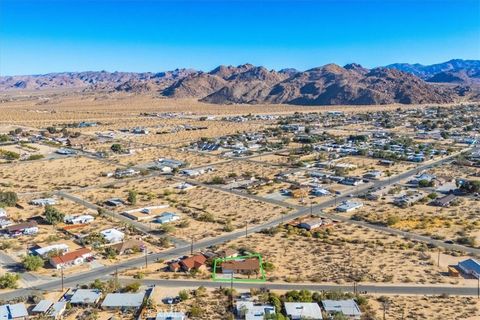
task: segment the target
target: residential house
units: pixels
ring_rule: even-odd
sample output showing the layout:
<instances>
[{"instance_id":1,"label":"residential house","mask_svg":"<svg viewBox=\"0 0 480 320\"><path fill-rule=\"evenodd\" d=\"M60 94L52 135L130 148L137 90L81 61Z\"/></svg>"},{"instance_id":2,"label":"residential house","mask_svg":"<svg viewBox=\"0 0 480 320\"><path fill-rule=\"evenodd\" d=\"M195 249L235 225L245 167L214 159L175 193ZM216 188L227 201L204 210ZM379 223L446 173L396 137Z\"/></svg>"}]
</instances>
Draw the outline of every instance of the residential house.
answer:
<instances>
[{"instance_id":1,"label":"residential house","mask_svg":"<svg viewBox=\"0 0 480 320\"><path fill-rule=\"evenodd\" d=\"M306 220L296 225L299 228L305 229L309 231L321 227L323 222L321 218L316 218L312 219Z\"/></svg>"},{"instance_id":2,"label":"residential house","mask_svg":"<svg viewBox=\"0 0 480 320\"><path fill-rule=\"evenodd\" d=\"M82 305L86 306L87 305L96 305L99 301L100 300L102 295L100 290L94 289L77 289L70 298L70 304L76 306Z\"/></svg>"},{"instance_id":3,"label":"residential house","mask_svg":"<svg viewBox=\"0 0 480 320\"><path fill-rule=\"evenodd\" d=\"M323 188L322 188L314 187L316 188L312 188L312 190L310 192L311 195L318 196L322 196L329 195L330 193L329 191Z\"/></svg>"},{"instance_id":4,"label":"residential house","mask_svg":"<svg viewBox=\"0 0 480 320\"><path fill-rule=\"evenodd\" d=\"M231 260L223 261L220 266L223 274L258 274L260 267L260 263L259 259L255 258L248 258L250 259L238 260Z\"/></svg>"},{"instance_id":5,"label":"residential house","mask_svg":"<svg viewBox=\"0 0 480 320\"><path fill-rule=\"evenodd\" d=\"M67 303L66 301L60 301L56 302L52 305L47 314L52 318L55 319L62 319L63 317L63 313L66 311Z\"/></svg>"},{"instance_id":6,"label":"residential house","mask_svg":"<svg viewBox=\"0 0 480 320\"><path fill-rule=\"evenodd\" d=\"M193 270L203 271L207 269L206 264L206 262L207 258L202 254L197 254L190 257L188 257L177 262L172 263L169 265L169 269L174 272L182 270L182 271L189 272Z\"/></svg>"},{"instance_id":7,"label":"residential house","mask_svg":"<svg viewBox=\"0 0 480 320\"><path fill-rule=\"evenodd\" d=\"M0 229L4 229L9 226L14 225L14 222L8 219L2 218L0 218Z\"/></svg>"},{"instance_id":8,"label":"residential house","mask_svg":"<svg viewBox=\"0 0 480 320\"><path fill-rule=\"evenodd\" d=\"M345 300L323 300L322 303L325 310L329 315L329 316L333 317L337 314L342 314L350 319L360 319L361 315L361 311L356 302L352 299L347 299Z\"/></svg>"},{"instance_id":9,"label":"residential house","mask_svg":"<svg viewBox=\"0 0 480 320\"><path fill-rule=\"evenodd\" d=\"M51 257L49 261L52 266L57 269L67 268L68 267L82 264L89 258L93 256L92 251L87 248L80 248L80 249L70 252L57 256Z\"/></svg>"},{"instance_id":10,"label":"residential house","mask_svg":"<svg viewBox=\"0 0 480 320\"><path fill-rule=\"evenodd\" d=\"M119 255L122 255L126 253L137 252L142 251L146 248L145 247L144 243L140 240L133 239L129 239L120 243L115 244L111 246Z\"/></svg>"},{"instance_id":11,"label":"residential house","mask_svg":"<svg viewBox=\"0 0 480 320\"><path fill-rule=\"evenodd\" d=\"M363 206L363 203L359 202L351 201L345 201L337 207L336 210L340 212L348 212L353 211Z\"/></svg>"},{"instance_id":12,"label":"residential house","mask_svg":"<svg viewBox=\"0 0 480 320\"><path fill-rule=\"evenodd\" d=\"M285 302L284 305L287 316L292 320L300 320L304 319L319 320L323 319L321 310L318 304L313 302L309 303L303 302Z\"/></svg>"},{"instance_id":13,"label":"residential house","mask_svg":"<svg viewBox=\"0 0 480 320\"><path fill-rule=\"evenodd\" d=\"M236 301L235 312L240 319L251 320L262 320L267 317L275 314L275 307L272 305L265 305L255 304L251 301L240 300Z\"/></svg>"},{"instance_id":14,"label":"residential house","mask_svg":"<svg viewBox=\"0 0 480 320\"><path fill-rule=\"evenodd\" d=\"M443 197L439 198L438 198L431 202L432 205L437 206L444 207L448 207L456 198L457 197L453 194L450 194Z\"/></svg>"},{"instance_id":15,"label":"residential house","mask_svg":"<svg viewBox=\"0 0 480 320\"><path fill-rule=\"evenodd\" d=\"M237 257L238 255L238 251L234 249L230 248L226 248L226 249L219 252L218 255L219 257L224 258L230 258Z\"/></svg>"},{"instance_id":16,"label":"residential house","mask_svg":"<svg viewBox=\"0 0 480 320\"><path fill-rule=\"evenodd\" d=\"M0 208L0 218L5 218L7 217L7 213L5 209L4 208Z\"/></svg>"},{"instance_id":17,"label":"residential house","mask_svg":"<svg viewBox=\"0 0 480 320\"><path fill-rule=\"evenodd\" d=\"M116 229L112 228L113 229L107 229L100 232L101 234L105 239L108 243L117 243L123 241L125 234L122 232Z\"/></svg>"},{"instance_id":18,"label":"residential house","mask_svg":"<svg viewBox=\"0 0 480 320\"><path fill-rule=\"evenodd\" d=\"M38 226L36 222L34 221L29 221L25 222L5 227L6 232L11 236L28 235L33 235L38 233Z\"/></svg>"},{"instance_id":19,"label":"residential house","mask_svg":"<svg viewBox=\"0 0 480 320\"><path fill-rule=\"evenodd\" d=\"M161 216L156 217L154 221L161 224L173 222L179 220L180 218L179 216L173 213L169 212L166 212L160 215Z\"/></svg>"},{"instance_id":20,"label":"residential house","mask_svg":"<svg viewBox=\"0 0 480 320\"><path fill-rule=\"evenodd\" d=\"M158 312L156 316L155 320L185 320L187 319L185 313L181 312Z\"/></svg>"},{"instance_id":21,"label":"residential house","mask_svg":"<svg viewBox=\"0 0 480 320\"><path fill-rule=\"evenodd\" d=\"M479 277L480 279L480 264L476 259L470 258L469 258L458 263L458 268L464 273L468 275L471 275L478 279Z\"/></svg>"},{"instance_id":22,"label":"residential house","mask_svg":"<svg viewBox=\"0 0 480 320\"><path fill-rule=\"evenodd\" d=\"M175 189L182 190L186 191L187 190L194 188L195 188L195 186L186 182L183 182L175 186Z\"/></svg>"},{"instance_id":23,"label":"residential house","mask_svg":"<svg viewBox=\"0 0 480 320\"><path fill-rule=\"evenodd\" d=\"M56 199L50 198L46 198L42 199L35 199L30 201L29 203L32 205L41 206L54 205L57 203Z\"/></svg>"},{"instance_id":24,"label":"residential house","mask_svg":"<svg viewBox=\"0 0 480 320\"><path fill-rule=\"evenodd\" d=\"M127 177L131 177L140 174L140 171L135 170L130 168L131 169L116 169L113 175L115 178L119 179Z\"/></svg>"},{"instance_id":25,"label":"residential house","mask_svg":"<svg viewBox=\"0 0 480 320\"><path fill-rule=\"evenodd\" d=\"M29 314L24 304L22 303L19 303L15 304L10 304L0 305L0 319L4 320L19 320L28 319Z\"/></svg>"},{"instance_id":26,"label":"residential house","mask_svg":"<svg viewBox=\"0 0 480 320\"><path fill-rule=\"evenodd\" d=\"M142 306L145 295L145 292L140 292L138 293L111 293L107 294L104 300L101 305L102 308L109 309L121 309L123 310L128 309L132 309L136 310Z\"/></svg>"},{"instance_id":27,"label":"residential house","mask_svg":"<svg viewBox=\"0 0 480 320\"><path fill-rule=\"evenodd\" d=\"M117 198L113 198L105 201L105 203L107 206L116 207L124 205L125 202L121 199Z\"/></svg>"},{"instance_id":28,"label":"residential house","mask_svg":"<svg viewBox=\"0 0 480 320\"><path fill-rule=\"evenodd\" d=\"M169 205L159 205L157 206L151 206L140 208L135 209L122 212L122 216L123 215L133 220L142 221L146 220L150 220L157 216L158 214L162 213L165 209L169 207Z\"/></svg>"},{"instance_id":29,"label":"residential house","mask_svg":"<svg viewBox=\"0 0 480 320\"><path fill-rule=\"evenodd\" d=\"M379 170L373 170L364 174L363 177L367 179L372 179L377 180L381 178L383 173Z\"/></svg>"},{"instance_id":30,"label":"residential house","mask_svg":"<svg viewBox=\"0 0 480 320\"><path fill-rule=\"evenodd\" d=\"M34 253L42 257L44 257L48 256L49 253L53 252L60 253L64 253L69 251L69 246L65 244L55 244L51 245L43 247L36 249L33 250Z\"/></svg>"},{"instance_id":31,"label":"residential house","mask_svg":"<svg viewBox=\"0 0 480 320\"><path fill-rule=\"evenodd\" d=\"M414 193L406 194L399 197L394 198L393 203L398 206L403 207L410 206L424 198L425 196L424 194L417 192Z\"/></svg>"},{"instance_id":32,"label":"residential house","mask_svg":"<svg viewBox=\"0 0 480 320\"><path fill-rule=\"evenodd\" d=\"M54 302L51 300L41 300L32 310L31 312L35 314L43 314L47 313L47 312L53 304Z\"/></svg>"},{"instance_id":33,"label":"residential house","mask_svg":"<svg viewBox=\"0 0 480 320\"><path fill-rule=\"evenodd\" d=\"M352 186L356 186L361 184L362 183L363 183L362 179L357 178L353 177L346 177L339 182L342 184Z\"/></svg>"},{"instance_id":34,"label":"residential house","mask_svg":"<svg viewBox=\"0 0 480 320\"><path fill-rule=\"evenodd\" d=\"M78 216L69 216L65 217L64 222L70 224L85 224L93 222L96 219L91 215L80 215Z\"/></svg>"}]
</instances>

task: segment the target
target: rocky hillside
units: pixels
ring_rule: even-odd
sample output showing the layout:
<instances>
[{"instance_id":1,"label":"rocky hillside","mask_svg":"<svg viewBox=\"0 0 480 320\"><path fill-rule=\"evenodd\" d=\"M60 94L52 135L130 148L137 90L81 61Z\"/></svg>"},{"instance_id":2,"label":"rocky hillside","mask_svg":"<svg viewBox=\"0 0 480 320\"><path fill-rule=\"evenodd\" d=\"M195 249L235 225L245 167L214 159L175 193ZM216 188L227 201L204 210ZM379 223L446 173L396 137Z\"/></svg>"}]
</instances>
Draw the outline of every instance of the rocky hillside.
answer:
<instances>
[{"instance_id":1,"label":"rocky hillside","mask_svg":"<svg viewBox=\"0 0 480 320\"><path fill-rule=\"evenodd\" d=\"M428 66L400 64L371 69L366 68L354 63L343 66L332 64L304 71L285 69L277 71L249 64L237 66L220 66L209 72L180 69L160 73L90 72L46 74L48 75L0 77L0 91L19 90L36 90L62 88L94 92L124 92L136 94L153 94L173 98L194 98L204 102L220 104L258 104L262 103L312 105L362 104L419 103L448 103L467 100L478 99L480 90L475 78L480 76L476 61L453 60L441 65Z\"/></svg>"},{"instance_id":2,"label":"rocky hillside","mask_svg":"<svg viewBox=\"0 0 480 320\"><path fill-rule=\"evenodd\" d=\"M377 68L369 70L357 64L350 64L343 67L333 64L301 72L283 72L269 71L264 68L247 65L240 66L236 69L228 66L228 72L222 73L222 77L217 76L217 82L224 81L223 86L211 87L196 97L205 102L222 104L243 103L253 104L260 103L311 105L359 104L420 103L449 103L461 98L459 91L454 88L430 84L411 74L396 70L384 68ZM167 90L163 93L167 96L178 96ZM193 77L199 80L203 75ZM187 90L182 88L182 92Z\"/></svg>"},{"instance_id":3,"label":"rocky hillside","mask_svg":"<svg viewBox=\"0 0 480 320\"><path fill-rule=\"evenodd\" d=\"M468 60L454 59L443 63L428 65L401 63L388 65L387 68L399 70L413 74L429 82L442 83L473 84L480 83L480 60Z\"/></svg>"}]
</instances>

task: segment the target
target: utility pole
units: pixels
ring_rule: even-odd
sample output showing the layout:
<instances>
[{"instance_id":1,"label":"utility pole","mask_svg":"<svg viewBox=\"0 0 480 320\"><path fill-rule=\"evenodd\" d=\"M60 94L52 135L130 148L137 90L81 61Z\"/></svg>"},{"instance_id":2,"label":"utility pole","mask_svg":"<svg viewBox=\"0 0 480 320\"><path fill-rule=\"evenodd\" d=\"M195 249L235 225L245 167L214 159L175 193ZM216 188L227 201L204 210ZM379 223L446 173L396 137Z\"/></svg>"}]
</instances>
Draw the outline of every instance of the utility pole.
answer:
<instances>
[{"instance_id":1,"label":"utility pole","mask_svg":"<svg viewBox=\"0 0 480 320\"><path fill-rule=\"evenodd\" d=\"M63 293L64 290L64 269L62 265L61 270L61 287Z\"/></svg>"},{"instance_id":2,"label":"utility pole","mask_svg":"<svg viewBox=\"0 0 480 320\"><path fill-rule=\"evenodd\" d=\"M310 215L314 214L313 213L312 203L310 200Z\"/></svg>"},{"instance_id":3,"label":"utility pole","mask_svg":"<svg viewBox=\"0 0 480 320\"><path fill-rule=\"evenodd\" d=\"M438 258L437 265L439 268L440 264L440 247L438 250Z\"/></svg>"},{"instance_id":4,"label":"utility pole","mask_svg":"<svg viewBox=\"0 0 480 320\"><path fill-rule=\"evenodd\" d=\"M230 293L231 307L232 315L235 316L234 314L234 310L233 293L233 280L234 274L232 271L231 275L230 288Z\"/></svg>"},{"instance_id":5,"label":"utility pole","mask_svg":"<svg viewBox=\"0 0 480 320\"><path fill-rule=\"evenodd\" d=\"M245 237L248 238L248 221L246 221L245 226Z\"/></svg>"},{"instance_id":6,"label":"utility pole","mask_svg":"<svg viewBox=\"0 0 480 320\"><path fill-rule=\"evenodd\" d=\"M192 236L191 236L191 243L190 250L192 256L193 254L194 241L194 237Z\"/></svg>"},{"instance_id":7,"label":"utility pole","mask_svg":"<svg viewBox=\"0 0 480 320\"><path fill-rule=\"evenodd\" d=\"M149 267L148 266L148 251L146 247L145 246L144 252L145 250L145 268Z\"/></svg>"}]
</instances>

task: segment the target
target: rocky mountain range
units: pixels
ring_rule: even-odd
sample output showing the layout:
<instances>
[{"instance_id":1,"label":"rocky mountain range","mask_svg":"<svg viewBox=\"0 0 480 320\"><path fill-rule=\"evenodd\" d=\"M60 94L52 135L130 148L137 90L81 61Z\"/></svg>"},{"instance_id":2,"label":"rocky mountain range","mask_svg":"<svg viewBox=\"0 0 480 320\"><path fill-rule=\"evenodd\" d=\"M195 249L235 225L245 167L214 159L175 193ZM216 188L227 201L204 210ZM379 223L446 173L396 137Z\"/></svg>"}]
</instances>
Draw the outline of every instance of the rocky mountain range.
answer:
<instances>
[{"instance_id":1,"label":"rocky mountain range","mask_svg":"<svg viewBox=\"0 0 480 320\"><path fill-rule=\"evenodd\" d=\"M275 104L320 105L352 104L356 105L402 103L406 104L421 103L449 103L457 101L476 100L480 99L480 60L452 60L444 63L428 66L417 64L396 64L372 69L368 69L354 63L343 66L331 64L303 71L293 69L269 70L263 67L246 64L238 66L220 66L209 72L181 69L162 73L99 72L57 73L42 75L0 77L0 91L57 89L59 88L79 90L89 92L126 92L138 94L147 93L172 98L194 98L204 102L222 104L250 104L271 103Z\"/></svg>"},{"instance_id":2,"label":"rocky mountain range","mask_svg":"<svg viewBox=\"0 0 480 320\"><path fill-rule=\"evenodd\" d=\"M443 63L428 65L401 63L392 64L387 66L387 68L395 69L413 74L428 82L441 83L454 83L465 84L480 83L480 60L468 60L454 59Z\"/></svg>"}]
</instances>

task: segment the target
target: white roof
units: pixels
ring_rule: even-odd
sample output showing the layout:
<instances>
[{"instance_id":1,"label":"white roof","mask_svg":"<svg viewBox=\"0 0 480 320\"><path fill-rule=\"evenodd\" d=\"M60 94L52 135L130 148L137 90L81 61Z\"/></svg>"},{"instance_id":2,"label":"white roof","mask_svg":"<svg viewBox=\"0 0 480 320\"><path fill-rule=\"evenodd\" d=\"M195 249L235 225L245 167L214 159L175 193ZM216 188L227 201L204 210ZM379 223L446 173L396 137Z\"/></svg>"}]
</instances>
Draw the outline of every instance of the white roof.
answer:
<instances>
[{"instance_id":1,"label":"white roof","mask_svg":"<svg viewBox=\"0 0 480 320\"><path fill-rule=\"evenodd\" d=\"M44 313L48 311L49 308L53 305L53 301L49 300L41 300L32 310L32 312Z\"/></svg>"},{"instance_id":2,"label":"white roof","mask_svg":"<svg viewBox=\"0 0 480 320\"><path fill-rule=\"evenodd\" d=\"M284 304L287 315L294 319L299 319L303 318L310 319L323 319L320 307L317 303L311 303L289 302L285 302Z\"/></svg>"},{"instance_id":3,"label":"white roof","mask_svg":"<svg viewBox=\"0 0 480 320\"><path fill-rule=\"evenodd\" d=\"M7 214L6 210L4 208L0 208L0 216L6 216Z\"/></svg>"},{"instance_id":4,"label":"white roof","mask_svg":"<svg viewBox=\"0 0 480 320\"><path fill-rule=\"evenodd\" d=\"M102 304L102 307L133 307L137 308L142 305L145 294L145 292L138 293L111 293L107 295Z\"/></svg>"},{"instance_id":5,"label":"white roof","mask_svg":"<svg viewBox=\"0 0 480 320\"><path fill-rule=\"evenodd\" d=\"M66 308L67 302L65 301L62 301L54 303L49 313L52 316L56 318L57 317L63 314Z\"/></svg>"},{"instance_id":6,"label":"white roof","mask_svg":"<svg viewBox=\"0 0 480 320\"><path fill-rule=\"evenodd\" d=\"M77 289L69 301L73 304L91 304L95 303L100 299L101 295L100 291L95 289Z\"/></svg>"},{"instance_id":7,"label":"white roof","mask_svg":"<svg viewBox=\"0 0 480 320\"><path fill-rule=\"evenodd\" d=\"M356 303L353 299L348 299L346 300L323 300L322 303L326 311L330 313L333 312L340 312L347 316L359 316L361 315L361 311Z\"/></svg>"},{"instance_id":8,"label":"white roof","mask_svg":"<svg viewBox=\"0 0 480 320\"><path fill-rule=\"evenodd\" d=\"M182 320L186 319L186 317L184 313L182 312L159 312L158 314L157 312L156 320Z\"/></svg>"},{"instance_id":9,"label":"white roof","mask_svg":"<svg viewBox=\"0 0 480 320\"><path fill-rule=\"evenodd\" d=\"M15 304L8 304L0 306L0 319L2 320L7 319L11 319L24 317L28 317L28 312L24 304L22 303L19 303Z\"/></svg>"},{"instance_id":10,"label":"white roof","mask_svg":"<svg viewBox=\"0 0 480 320\"><path fill-rule=\"evenodd\" d=\"M64 244L56 244L52 245L44 247L38 249L34 249L37 254L42 256L53 250L68 251L69 249L68 245Z\"/></svg>"},{"instance_id":11,"label":"white roof","mask_svg":"<svg viewBox=\"0 0 480 320\"><path fill-rule=\"evenodd\" d=\"M101 233L108 241L117 239L122 238L124 237L124 233L116 229L111 228L113 229L108 229L101 231Z\"/></svg>"}]
</instances>

